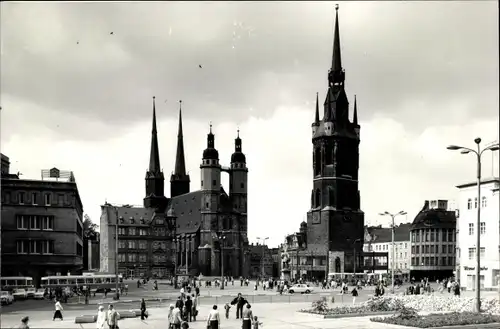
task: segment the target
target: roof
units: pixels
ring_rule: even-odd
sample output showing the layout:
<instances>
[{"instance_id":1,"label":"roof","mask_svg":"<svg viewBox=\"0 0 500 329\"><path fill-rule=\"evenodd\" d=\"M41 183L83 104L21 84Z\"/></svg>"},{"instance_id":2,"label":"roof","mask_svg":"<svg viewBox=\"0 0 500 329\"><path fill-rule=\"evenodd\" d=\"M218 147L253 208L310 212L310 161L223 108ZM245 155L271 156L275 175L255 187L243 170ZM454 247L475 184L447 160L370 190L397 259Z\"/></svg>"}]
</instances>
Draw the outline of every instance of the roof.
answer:
<instances>
[{"instance_id":1,"label":"roof","mask_svg":"<svg viewBox=\"0 0 500 329\"><path fill-rule=\"evenodd\" d=\"M199 228L201 224L201 203L202 191L198 190L192 192L177 196L169 200L168 208L173 208L174 212L177 217L177 234L195 233Z\"/></svg>"},{"instance_id":2,"label":"roof","mask_svg":"<svg viewBox=\"0 0 500 329\"><path fill-rule=\"evenodd\" d=\"M390 227L384 227L378 226L376 227L367 227L367 232L371 235L373 240L372 243L383 243L392 241L392 235ZM403 223L395 227L394 234L394 241L398 242L401 241L410 241L410 231L411 223Z\"/></svg>"},{"instance_id":3,"label":"roof","mask_svg":"<svg viewBox=\"0 0 500 329\"><path fill-rule=\"evenodd\" d=\"M456 215L455 211L450 211L443 209L424 209L418 213L413 222L411 229L428 228L456 228Z\"/></svg>"},{"instance_id":4,"label":"roof","mask_svg":"<svg viewBox=\"0 0 500 329\"><path fill-rule=\"evenodd\" d=\"M485 178L481 178L481 185L491 183L500 183L500 178L498 177L483 177ZM472 182L466 183L459 185L455 186L460 189L460 188L464 188L473 186L477 185L477 181Z\"/></svg>"},{"instance_id":5,"label":"roof","mask_svg":"<svg viewBox=\"0 0 500 329\"><path fill-rule=\"evenodd\" d=\"M135 226L143 224L144 226L149 225L152 219L153 219L154 209L150 208L139 207L117 206L115 207L110 204L106 204L101 207L108 207L109 211L108 213L113 220L114 221L115 216L114 209L116 209L118 217L120 220L120 225L133 225Z\"/></svg>"}]
</instances>

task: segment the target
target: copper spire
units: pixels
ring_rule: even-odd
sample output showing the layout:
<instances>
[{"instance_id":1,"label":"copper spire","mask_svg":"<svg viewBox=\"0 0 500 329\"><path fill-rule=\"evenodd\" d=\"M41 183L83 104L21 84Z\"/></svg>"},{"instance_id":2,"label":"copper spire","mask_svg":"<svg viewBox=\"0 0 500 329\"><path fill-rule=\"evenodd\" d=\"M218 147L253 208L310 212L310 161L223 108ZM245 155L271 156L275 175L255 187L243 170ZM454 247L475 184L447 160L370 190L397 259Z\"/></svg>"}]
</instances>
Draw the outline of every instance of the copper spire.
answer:
<instances>
[{"instance_id":1,"label":"copper spire","mask_svg":"<svg viewBox=\"0 0 500 329\"><path fill-rule=\"evenodd\" d=\"M319 115L319 100L318 91L316 94L316 106L315 115L315 119L314 123L318 125L319 125L319 120L320 122Z\"/></svg>"},{"instance_id":2,"label":"copper spire","mask_svg":"<svg viewBox=\"0 0 500 329\"><path fill-rule=\"evenodd\" d=\"M182 115L182 100L180 100L179 115L178 132L177 149L174 175L177 175L182 176L186 175L185 159L183 139Z\"/></svg>"},{"instance_id":3,"label":"copper spire","mask_svg":"<svg viewBox=\"0 0 500 329\"><path fill-rule=\"evenodd\" d=\"M155 98L153 95L153 116L152 127L151 148L149 168L149 172L160 172L161 170L160 164L159 151L157 134L156 117L155 102Z\"/></svg>"},{"instance_id":4,"label":"copper spire","mask_svg":"<svg viewBox=\"0 0 500 329\"><path fill-rule=\"evenodd\" d=\"M336 18L334 32L333 52L332 61L332 68L331 66L332 71L340 71L342 70L341 59L340 36L339 29L339 23L338 12L339 6L337 3L335 6L336 14Z\"/></svg>"},{"instance_id":5,"label":"copper spire","mask_svg":"<svg viewBox=\"0 0 500 329\"><path fill-rule=\"evenodd\" d=\"M354 95L355 99L354 100L354 104L353 119L353 123L354 125L358 125L358 121L357 106L357 102L356 95Z\"/></svg>"}]
</instances>

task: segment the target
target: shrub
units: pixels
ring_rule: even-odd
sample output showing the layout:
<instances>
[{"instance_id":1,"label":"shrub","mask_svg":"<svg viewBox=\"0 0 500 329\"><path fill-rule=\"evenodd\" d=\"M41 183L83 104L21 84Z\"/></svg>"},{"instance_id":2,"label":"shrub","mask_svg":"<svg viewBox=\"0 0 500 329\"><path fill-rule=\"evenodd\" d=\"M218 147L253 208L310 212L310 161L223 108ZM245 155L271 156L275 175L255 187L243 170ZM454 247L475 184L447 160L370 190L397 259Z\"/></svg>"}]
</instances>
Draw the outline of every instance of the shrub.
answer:
<instances>
[{"instance_id":1,"label":"shrub","mask_svg":"<svg viewBox=\"0 0 500 329\"><path fill-rule=\"evenodd\" d=\"M488 314L481 314L469 312L456 313L432 314L425 316L417 316L404 317L399 314L391 317L379 317L370 319L371 321L376 322L422 328L428 328L448 326L458 325L462 326L464 325L483 324L500 322L500 316Z\"/></svg>"},{"instance_id":2,"label":"shrub","mask_svg":"<svg viewBox=\"0 0 500 329\"><path fill-rule=\"evenodd\" d=\"M328 305L326 297L321 297L320 299L312 302L312 312L322 314L327 312L328 310Z\"/></svg>"}]
</instances>

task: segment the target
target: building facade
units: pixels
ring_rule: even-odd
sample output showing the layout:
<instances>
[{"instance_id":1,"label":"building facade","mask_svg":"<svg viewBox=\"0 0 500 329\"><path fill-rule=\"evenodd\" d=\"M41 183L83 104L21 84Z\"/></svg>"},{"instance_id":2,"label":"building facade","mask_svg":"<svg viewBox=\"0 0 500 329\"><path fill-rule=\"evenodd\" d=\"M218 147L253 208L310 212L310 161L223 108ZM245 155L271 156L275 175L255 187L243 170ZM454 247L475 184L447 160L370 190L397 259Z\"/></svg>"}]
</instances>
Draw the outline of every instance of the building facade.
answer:
<instances>
[{"instance_id":1,"label":"building facade","mask_svg":"<svg viewBox=\"0 0 500 329\"><path fill-rule=\"evenodd\" d=\"M72 273L81 273L83 266L83 224L82 220L83 208L74 176L72 172L61 171L56 168L49 170L42 170L42 180L19 179L19 175L9 174L8 157L2 156L1 198L2 203L1 214L1 240L2 276L31 276L38 285L41 276Z\"/></svg>"},{"instance_id":2,"label":"building facade","mask_svg":"<svg viewBox=\"0 0 500 329\"><path fill-rule=\"evenodd\" d=\"M117 207L107 204L103 206L100 224L101 234L101 271L114 272L116 267L114 257L116 253L115 231L118 230L118 244L118 270L122 273L132 273L136 275L163 277L173 275L189 275L220 276L224 267L224 275L237 277L248 276L250 267L247 232L247 194L248 169L246 165L246 157L242 150L242 140L238 134L235 140L235 149L228 167L221 165L211 124L207 140L207 147L203 152L200 168L201 172L200 190L190 191L190 178L185 169L184 140L182 125L182 112L179 110L179 121L175 169L170 179L170 198L166 197L164 191L164 175L161 171L156 123L156 116L153 99L153 123L149 169L146 174L146 193L143 207ZM221 174L229 174L229 194L222 188L221 181Z\"/></svg>"},{"instance_id":3,"label":"building facade","mask_svg":"<svg viewBox=\"0 0 500 329\"><path fill-rule=\"evenodd\" d=\"M273 249L271 249L266 245L261 244L257 243L258 244L250 244L249 248L250 256L250 277L257 278L269 278L278 277L277 272L275 268L275 262L273 256Z\"/></svg>"},{"instance_id":4,"label":"building facade","mask_svg":"<svg viewBox=\"0 0 500 329\"><path fill-rule=\"evenodd\" d=\"M84 236L83 241L83 271L98 271L100 267L100 236L97 231L96 234L89 237Z\"/></svg>"},{"instance_id":5,"label":"building facade","mask_svg":"<svg viewBox=\"0 0 500 329\"><path fill-rule=\"evenodd\" d=\"M456 212L448 210L448 204L446 200L433 200L431 201L426 201L422 210L418 213L413 222L410 229L411 245L411 254L410 277L418 280L425 278L432 280L440 280L453 277L456 263Z\"/></svg>"},{"instance_id":6,"label":"building facade","mask_svg":"<svg viewBox=\"0 0 500 329\"><path fill-rule=\"evenodd\" d=\"M372 270L371 272L383 274L392 271L393 265L394 263L394 273L403 278L409 278L411 260L410 245L410 231L411 223L404 223L394 227L394 262L393 264L392 235L391 228L385 228L381 226L367 227L366 230L370 237L369 239L365 239L363 249L365 256L364 262L365 270L369 270L371 265L371 258L367 257L371 252L382 253L388 253L381 256L375 257L375 264L388 267L385 269Z\"/></svg>"},{"instance_id":7,"label":"building facade","mask_svg":"<svg viewBox=\"0 0 500 329\"><path fill-rule=\"evenodd\" d=\"M311 198L311 207L307 214L307 225L305 235L306 250L295 252L302 253L306 257L304 261L299 260L297 266L301 267L303 261L307 267L311 262L312 274L318 279L323 278L330 272L334 273L351 272L356 268L362 268L362 250L364 234L364 214L360 208L360 194L358 184L360 129L356 101L354 99L353 115L350 119L350 107L345 88L345 71L342 66L338 12L337 6L334 34L332 63L328 73L328 86L323 107L323 116L320 120L319 96L316 97L315 119L312 124L313 164L313 170ZM294 241L286 241L292 248ZM355 253L359 256L355 259Z\"/></svg>"},{"instance_id":8,"label":"building facade","mask_svg":"<svg viewBox=\"0 0 500 329\"><path fill-rule=\"evenodd\" d=\"M460 242L460 268L457 275L460 281L461 288L468 290L475 290L476 280L476 265L477 247L476 243L478 230L481 238L480 254L481 270L480 283L481 289L488 290L498 289L498 279L500 272L499 263L500 241L499 220L500 180L497 176L493 178L486 178L481 181L481 200L477 199L477 183L473 182L456 186L459 190L458 208L460 216L458 220L458 235ZM481 217L479 229L477 226L477 211L479 206L481 209Z\"/></svg>"}]
</instances>

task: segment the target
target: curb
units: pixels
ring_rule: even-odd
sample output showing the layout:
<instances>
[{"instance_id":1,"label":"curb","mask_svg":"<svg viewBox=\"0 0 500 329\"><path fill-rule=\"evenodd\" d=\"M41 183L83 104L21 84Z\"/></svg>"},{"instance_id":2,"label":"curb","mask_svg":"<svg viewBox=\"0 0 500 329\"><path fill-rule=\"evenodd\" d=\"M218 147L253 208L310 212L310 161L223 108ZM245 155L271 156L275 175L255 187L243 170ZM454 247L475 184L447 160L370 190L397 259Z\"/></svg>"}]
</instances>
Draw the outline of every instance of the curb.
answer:
<instances>
[{"instance_id":1,"label":"curb","mask_svg":"<svg viewBox=\"0 0 500 329\"><path fill-rule=\"evenodd\" d=\"M385 315L390 315L396 313L393 311L381 311L379 312L372 312L354 313L338 314L324 315L323 318L326 319L351 318L349 317L360 317L373 316L380 315L378 316Z\"/></svg>"}]
</instances>

